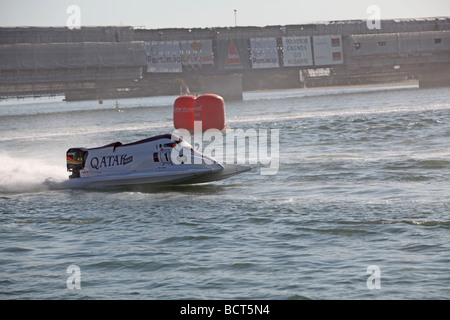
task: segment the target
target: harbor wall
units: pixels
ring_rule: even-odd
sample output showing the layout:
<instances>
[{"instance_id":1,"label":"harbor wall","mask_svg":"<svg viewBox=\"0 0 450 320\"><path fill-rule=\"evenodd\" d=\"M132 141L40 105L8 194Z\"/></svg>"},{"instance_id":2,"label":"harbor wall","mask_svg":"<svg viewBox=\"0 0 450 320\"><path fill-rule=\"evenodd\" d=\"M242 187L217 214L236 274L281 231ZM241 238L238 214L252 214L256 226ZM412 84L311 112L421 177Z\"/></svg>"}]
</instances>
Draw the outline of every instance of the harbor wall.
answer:
<instances>
[{"instance_id":1,"label":"harbor wall","mask_svg":"<svg viewBox=\"0 0 450 320\"><path fill-rule=\"evenodd\" d=\"M186 87L197 93L205 91L222 91L233 99L241 97L244 90L284 89L316 86L376 83L420 78L422 86L447 85L446 74L450 73L450 18L446 17L419 19L382 20L379 28L368 28L365 20L335 21L313 24L255 27L172 29L136 29L129 27L82 27L78 29L25 27L21 28L0 28L0 96L52 93L63 93L70 97L116 96L121 97L178 94Z\"/></svg>"}]
</instances>

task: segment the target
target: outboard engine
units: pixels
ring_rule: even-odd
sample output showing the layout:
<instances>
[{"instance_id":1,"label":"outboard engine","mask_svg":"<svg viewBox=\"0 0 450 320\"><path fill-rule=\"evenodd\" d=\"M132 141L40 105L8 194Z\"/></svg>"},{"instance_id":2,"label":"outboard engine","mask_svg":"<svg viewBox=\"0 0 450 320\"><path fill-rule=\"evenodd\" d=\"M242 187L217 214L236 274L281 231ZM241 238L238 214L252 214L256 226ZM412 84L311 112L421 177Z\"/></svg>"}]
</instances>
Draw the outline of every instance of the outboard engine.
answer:
<instances>
[{"instance_id":1,"label":"outboard engine","mask_svg":"<svg viewBox=\"0 0 450 320\"><path fill-rule=\"evenodd\" d=\"M72 173L69 177L70 179L75 178L79 178L80 176L80 170L84 169L85 163L85 162L88 152L86 148L71 148L67 151L66 155L67 167L67 171L71 172Z\"/></svg>"}]
</instances>

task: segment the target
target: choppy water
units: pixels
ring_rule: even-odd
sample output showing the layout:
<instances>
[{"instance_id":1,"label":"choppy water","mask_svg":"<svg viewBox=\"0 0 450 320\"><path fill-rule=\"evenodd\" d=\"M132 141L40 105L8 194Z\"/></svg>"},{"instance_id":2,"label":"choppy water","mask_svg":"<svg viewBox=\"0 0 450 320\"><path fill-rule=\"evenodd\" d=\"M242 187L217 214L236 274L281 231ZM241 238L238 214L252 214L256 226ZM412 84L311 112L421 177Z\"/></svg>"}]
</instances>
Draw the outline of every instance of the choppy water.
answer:
<instances>
[{"instance_id":1,"label":"choppy water","mask_svg":"<svg viewBox=\"0 0 450 320\"><path fill-rule=\"evenodd\" d=\"M175 97L165 97L119 100L123 112L114 112L114 101L63 102L56 98L25 101L0 101L0 299L450 299L450 191L450 88L421 90L414 86L401 87L330 89L285 92L245 93L243 102L226 102L227 121L231 128L278 129L280 134L280 163L277 175L260 175L261 164L249 172L223 181L205 185L153 188L137 192L123 190L103 191L48 190L43 183L47 178L66 179L65 152L71 146L95 147L116 141L129 142L172 130L172 105ZM81 273L68 274L67 270L70 265L77 265ZM73 275L80 289L69 289ZM380 271L373 280L367 269Z\"/></svg>"}]
</instances>

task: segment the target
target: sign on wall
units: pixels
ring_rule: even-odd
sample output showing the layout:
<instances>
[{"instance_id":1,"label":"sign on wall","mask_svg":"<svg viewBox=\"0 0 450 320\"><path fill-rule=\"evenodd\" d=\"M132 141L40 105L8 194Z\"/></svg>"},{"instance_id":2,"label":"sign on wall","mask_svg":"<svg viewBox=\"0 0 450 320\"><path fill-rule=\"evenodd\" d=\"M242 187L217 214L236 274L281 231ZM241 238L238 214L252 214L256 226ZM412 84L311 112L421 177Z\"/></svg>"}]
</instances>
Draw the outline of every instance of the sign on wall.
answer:
<instances>
[{"instance_id":1,"label":"sign on wall","mask_svg":"<svg viewBox=\"0 0 450 320\"><path fill-rule=\"evenodd\" d=\"M147 72L160 73L175 73L182 72L182 60L180 48L180 45L178 41L154 41L146 43L147 65Z\"/></svg>"},{"instance_id":2,"label":"sign on wall","mask_svg":"<svg viewBox=\"0 0 450 320\"><path fill-rule=\"evenodd\" d=\"M343 64L342 45L342 37L339 35L325 35L323 36L313 36L314 58L314 62L316 66L325 65L330 65Z\"/></svg>"},{"instance_id":3,"label":"sign on wall","mask_svg":"<svg viewBox=\"0 0 450 320\"><path fill-rule=\"evenodd\" d=\"M229 70L250 69L250 59L248 49L248 39L235 39L231 40L227 39L220 39L216 41L217 45L217 68L220 70Z\"/></svg>"},{"instance_id":4,"label":"sign on wall","mask_svg":"<svg viewBox=\"0 0 450 320\"><path fill-rule=\"evenodd\" d=\"M259 68L275 68L279 67L279 61L278 56L277 43L276 38L251 38L250 41L252 68L256 69Z\"/></svg>"},{"instance_id":5,"label":"sign on wall","mask_svg":"<svg viewBox=\"0 0 450 320\"><path fill-rule=\"evenodd\" d=\"M187 69L199 69L206 65L214 65L213 53L212 46L212 40L205 39L207 40L200 40L180 41L180 47L182 59L182 65Z\"/></svg>"},{"instance_id":6,"label":"sign on wall","mask_svg":"<svg viewBox=\"0 0 450 320\"><path fill-rule=\"evenodd\" d=\"M282 37L283 51L283 56L284 66L313 66L312 52L311 47L310 37Z\"/></svg>"}]
</instances>

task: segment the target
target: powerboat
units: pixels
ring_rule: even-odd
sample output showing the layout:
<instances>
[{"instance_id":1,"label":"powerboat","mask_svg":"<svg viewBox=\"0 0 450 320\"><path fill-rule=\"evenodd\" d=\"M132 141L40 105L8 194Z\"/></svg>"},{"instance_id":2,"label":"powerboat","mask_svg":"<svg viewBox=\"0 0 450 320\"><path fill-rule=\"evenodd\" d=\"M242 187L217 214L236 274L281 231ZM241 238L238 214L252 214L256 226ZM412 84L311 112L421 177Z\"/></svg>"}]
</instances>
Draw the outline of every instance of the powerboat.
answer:
<instances>
[{"instance_id":1,"label":"powerboat","mask_svg":"<svg viewBox=\"0 0 450 320\"><path fill-rule=\"evenodd\" d=\"M71 148L66 152L67 169L70 174L69 179L64 182L64 187L73 188L95 188L112 187L143 186L159 184L188 184L203 183L222 180L251 169L250 167L232 164L224 164L196 150L186 141L182 137L172 134L164 134L127 144L116 142L98 148Z\"/></svg>"}]
</instances>

